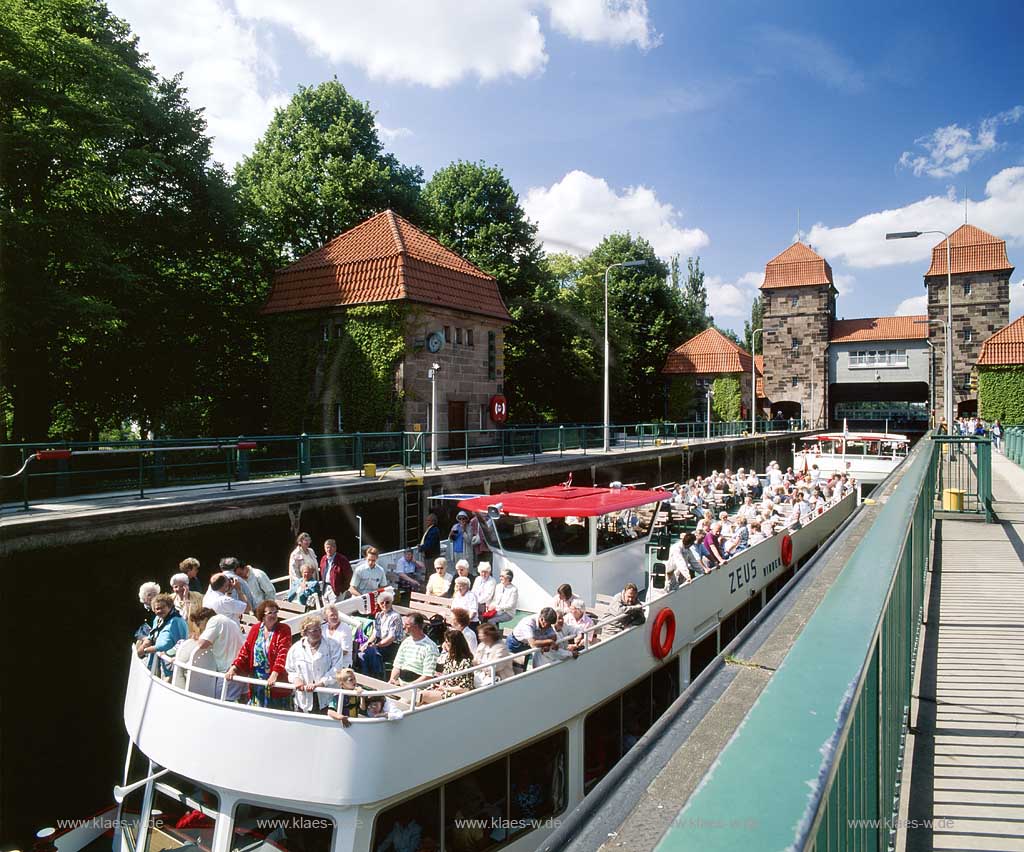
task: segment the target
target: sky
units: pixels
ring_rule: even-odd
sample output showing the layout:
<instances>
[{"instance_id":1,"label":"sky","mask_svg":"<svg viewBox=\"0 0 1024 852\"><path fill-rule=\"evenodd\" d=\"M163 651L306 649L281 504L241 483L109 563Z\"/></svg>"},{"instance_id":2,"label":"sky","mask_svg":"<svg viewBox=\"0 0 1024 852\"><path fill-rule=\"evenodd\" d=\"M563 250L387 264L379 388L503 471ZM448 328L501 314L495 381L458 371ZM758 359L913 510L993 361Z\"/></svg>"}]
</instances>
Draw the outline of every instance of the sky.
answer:
<instances>
[{"instance_id":1,"label":"sky","mask_svg":"<svg viewBox=\"0 0 1024 852\"><path fill-rule=\"evenodd\" d=\"M112 11L129 22L161 75L181 73L193 106L204 109L217 158L231 168L249 153L274 113L297 89L335 77L376 111L380 139L403 163L420 165L426 176L456 160L484 161L505 171L548 251L588 252L608 233L627 230L646 237L660 256L700 256L706 276L715 323L741 331L768 261L799 237L830 261L840 295L836 314L846 318L925 312L923 277L935 236L886 243L884 233L895 230L953 230L966 220L1006 240L1010 260L1019 266L1011 278L1011 320L1024 313L1024 53L1019 48L1024 2L985 0L973 3L862 0L858 3L662 0L259 0L107 0Z\"/></svg>"}]
</instances>

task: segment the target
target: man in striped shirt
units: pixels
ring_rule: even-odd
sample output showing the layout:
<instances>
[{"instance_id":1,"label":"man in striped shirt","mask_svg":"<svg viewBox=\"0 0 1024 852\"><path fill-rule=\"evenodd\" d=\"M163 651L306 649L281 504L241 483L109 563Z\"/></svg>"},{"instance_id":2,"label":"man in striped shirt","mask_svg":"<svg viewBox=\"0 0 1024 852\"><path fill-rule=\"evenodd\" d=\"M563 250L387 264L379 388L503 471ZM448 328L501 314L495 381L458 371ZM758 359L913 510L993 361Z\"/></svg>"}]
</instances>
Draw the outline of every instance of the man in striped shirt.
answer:
<instances>
[{"instance_id":1,"label":"man in striped shirt","mask_svg":"<svg viewBox=\"0 0 1024 852\"><path fill-rule=\"evenodd\" d=\"M390 682L396 685L400 682L407 683L426 681L436 676L438 648L424 633L425 619L421 613L415 612L403 617L405 636L400 645L395 659Z\"/></svg>"}]
</instances>

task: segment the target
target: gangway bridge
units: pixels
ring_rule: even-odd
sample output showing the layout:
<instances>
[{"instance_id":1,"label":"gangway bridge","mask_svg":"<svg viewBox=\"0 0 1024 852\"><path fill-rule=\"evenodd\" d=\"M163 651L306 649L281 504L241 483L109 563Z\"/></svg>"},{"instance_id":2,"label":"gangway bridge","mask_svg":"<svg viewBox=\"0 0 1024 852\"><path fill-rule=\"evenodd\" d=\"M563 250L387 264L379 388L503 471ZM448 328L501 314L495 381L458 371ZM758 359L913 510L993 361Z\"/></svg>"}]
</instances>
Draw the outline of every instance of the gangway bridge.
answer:
<instances>
[{"instance_id":1,"label":"gangway bridge","mask_svg":"<svg viewBox=\"0 0 1024 852\"><path fill-rule=\"evenodd\" d=\"M1024 433L1011 432L1006 454L994 451L988 439L925 435L906 461L802 568L784 594L777 595L730 643L544 843L543 850L660 850L743 850L1024 850L1024 488Z\"/></svg>"}]
</instances>

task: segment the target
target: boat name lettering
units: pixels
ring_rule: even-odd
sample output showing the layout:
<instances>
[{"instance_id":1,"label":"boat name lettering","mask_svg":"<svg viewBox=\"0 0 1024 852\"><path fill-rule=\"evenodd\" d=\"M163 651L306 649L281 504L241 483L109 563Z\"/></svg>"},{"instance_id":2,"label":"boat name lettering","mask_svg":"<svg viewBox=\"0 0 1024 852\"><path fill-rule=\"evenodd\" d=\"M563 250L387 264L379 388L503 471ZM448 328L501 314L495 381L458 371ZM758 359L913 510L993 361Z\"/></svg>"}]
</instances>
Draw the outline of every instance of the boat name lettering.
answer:
<instances>
[{"instance_id":1,"label":"boat name lettering","mask_svg":"<svg viewBox=\"0 0 1024 852\"><path fill-rule=\"evenodd\" d=\"M758 570L756 559L752 559L729 572L730 584L730 594L734 594L745 586L750 584L758 575ZM762 576L768 576L781 566L781 559L778 558L766 564L761 572Z\"/></svg>"}]
</instances>

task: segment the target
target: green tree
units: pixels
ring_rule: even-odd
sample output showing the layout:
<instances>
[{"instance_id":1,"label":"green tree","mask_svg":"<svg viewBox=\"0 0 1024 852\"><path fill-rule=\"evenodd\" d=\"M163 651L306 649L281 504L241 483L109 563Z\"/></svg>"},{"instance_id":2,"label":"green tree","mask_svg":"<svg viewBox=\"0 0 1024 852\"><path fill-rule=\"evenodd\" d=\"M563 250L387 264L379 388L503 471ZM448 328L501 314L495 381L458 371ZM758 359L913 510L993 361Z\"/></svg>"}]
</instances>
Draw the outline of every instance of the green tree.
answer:
<instances>
[{"instance_id":1,"label":"green tree","mask_svg":"<svg viewBox=\"0 0 1024 852\"><path fill-rule=\"evenodd\" d=\"M688 319L692 323L704 323L697 331L703 330L713 323L713 319L708 313L708 300L705 282L705 273L701 267L700 256L695 258L691 257L687 259L687 272L686 277L681 286L683 303ZM674 277L678 278L678 270ZM678 256L676 259L678 267Z\"/></svg>"},{"instance_id":2,"label":"green tree","mask_svg":"<svg viewBox=\"0 0 1024 852\"><path fill-rule=\"evenodd\" d=\"M744 322L744 337L747 351L751 352L751 354L761 354L763 343L763 334L758 336L756 340L752 339L756 330L762 328L763 322L763 303L761 297L757 296L752 302L750 319Z\"/></svg>"},{"instance_id":3,"label":"green tree","mask_svg":"<svg viewBox=\"0 0 1024 852\"><path fill-rule=\"evenodd\" d=\"M314 87L301 87L286 107L277 110L265 134L234 172L251 224L270 256L279 264L315 250L334 237L387 207L416 222L423 221L418 202L422 179L421 168L404 166L391 154L384 152L376 130L374 113L368 104L354 99L336 78Z\"/></svg>"}]
</instances>

